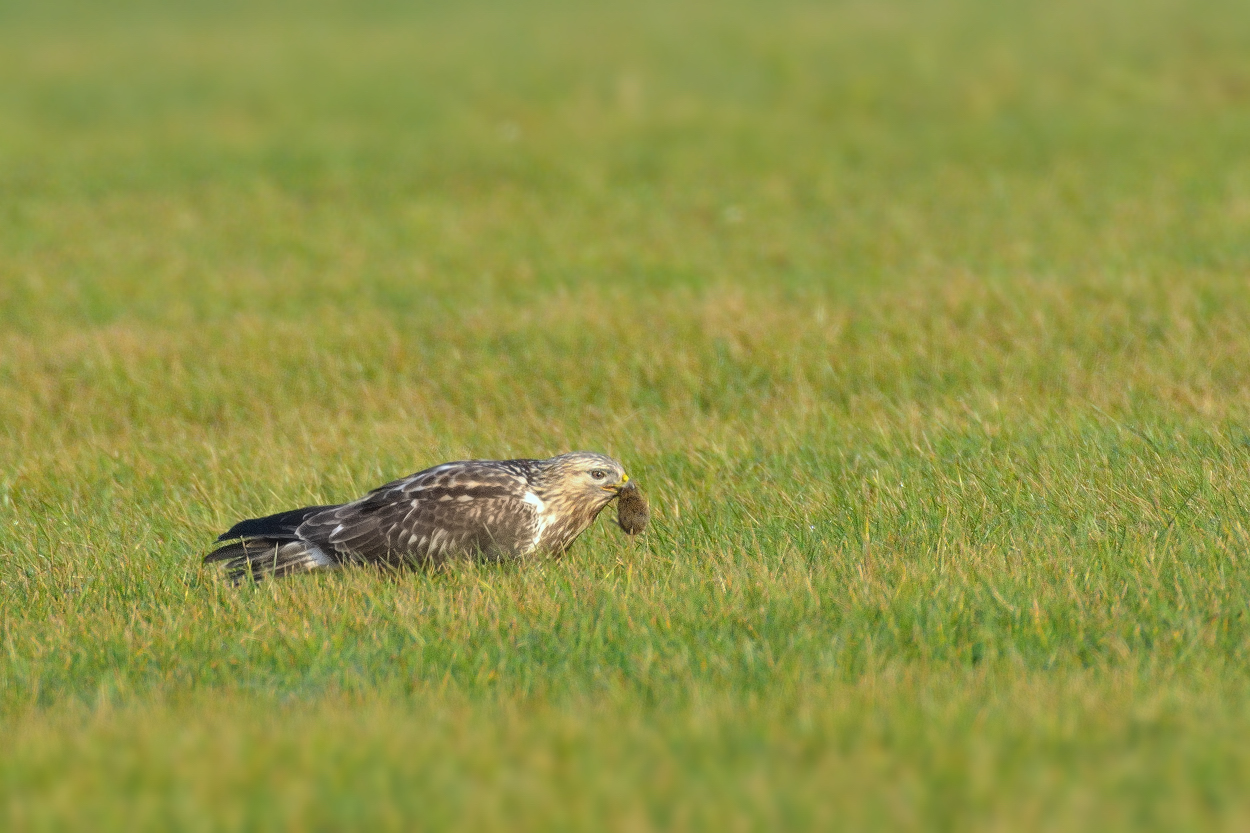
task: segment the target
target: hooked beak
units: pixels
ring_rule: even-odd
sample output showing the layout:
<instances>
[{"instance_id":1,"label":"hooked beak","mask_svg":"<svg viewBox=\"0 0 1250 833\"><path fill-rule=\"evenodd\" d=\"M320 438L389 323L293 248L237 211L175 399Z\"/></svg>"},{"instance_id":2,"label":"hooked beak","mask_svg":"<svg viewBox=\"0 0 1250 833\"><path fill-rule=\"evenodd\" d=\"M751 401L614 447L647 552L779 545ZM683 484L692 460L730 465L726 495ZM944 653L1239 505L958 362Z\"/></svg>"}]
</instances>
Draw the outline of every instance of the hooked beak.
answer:
<instances>
[{"instance_id":1,"label":"hooked beak","mask_svg":"<svg viewBox=\"0 0 1250 833\"><path fill-rule=\"evenodd\" d=\"M627 474L623 474L620 484L608 485L600 487L601 489L615 493L619 493L626 485L629 481L629 477Z\"/></svg>"}]
</instances>

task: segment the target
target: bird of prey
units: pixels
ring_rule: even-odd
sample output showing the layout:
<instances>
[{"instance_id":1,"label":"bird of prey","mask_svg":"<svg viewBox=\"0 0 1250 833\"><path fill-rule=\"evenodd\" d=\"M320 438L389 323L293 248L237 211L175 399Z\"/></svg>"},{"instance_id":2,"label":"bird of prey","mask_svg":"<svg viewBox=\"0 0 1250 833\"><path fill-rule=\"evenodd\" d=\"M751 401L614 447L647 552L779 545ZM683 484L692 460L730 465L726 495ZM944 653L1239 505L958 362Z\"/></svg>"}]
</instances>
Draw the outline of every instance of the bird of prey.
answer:
<instances>
[{"instance_id":1,"label":"bird of prey","mask_svg":"<svg viewBox=\"0 0 1250 833\"><path fill-rule=\"evenodd\" d=\"M546 459L473 460L444 463L382 486L346 504L308 507L239 522L216 540L226 543L203 558L206 563L225 562L229 575L236 583L249 575L256 579L354 564L405 565L439 565L453 558L514 559L540 553L562 554L629 482L621 463L599 453L573 452Z\"/></svg>"}]
</instances>

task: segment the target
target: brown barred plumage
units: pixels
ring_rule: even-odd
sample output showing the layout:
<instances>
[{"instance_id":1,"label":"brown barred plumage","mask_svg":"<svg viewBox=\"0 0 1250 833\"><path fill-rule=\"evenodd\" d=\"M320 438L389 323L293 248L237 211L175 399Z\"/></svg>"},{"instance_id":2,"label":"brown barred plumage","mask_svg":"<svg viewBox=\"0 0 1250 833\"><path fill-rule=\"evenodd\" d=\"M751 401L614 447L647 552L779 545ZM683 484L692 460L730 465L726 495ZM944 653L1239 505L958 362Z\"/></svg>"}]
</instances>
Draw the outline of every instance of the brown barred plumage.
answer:
<instances>
[{"instance_id":1,"label":"brown barred plumage","mask_svg":"<svg viewBox=\"0 0 1250 833\"><path fill-rule=\"evenodd\" d=\"M382 486L348 504L310 507L240 522L217 539L226 543L205 557L205 563L225 562L231 579L258 578L360 563L390 565L439 564L456 557L476 557L491 560L516 558L538 553L563 553L630 481L620 463L600 453L574 452L543 460L527 459L498 461L478 460L445 463Z\"/></svg>"}]
</instances>

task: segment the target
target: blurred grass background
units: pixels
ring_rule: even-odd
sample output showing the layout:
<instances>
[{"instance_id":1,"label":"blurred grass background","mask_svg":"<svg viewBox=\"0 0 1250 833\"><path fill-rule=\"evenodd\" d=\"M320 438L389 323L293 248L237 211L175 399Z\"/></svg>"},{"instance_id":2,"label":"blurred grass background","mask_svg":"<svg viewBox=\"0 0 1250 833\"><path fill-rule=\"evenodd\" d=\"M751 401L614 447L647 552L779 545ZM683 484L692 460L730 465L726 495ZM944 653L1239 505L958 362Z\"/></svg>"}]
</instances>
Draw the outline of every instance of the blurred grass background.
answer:
<instances>
[{"instance_id":1,"label":"blurred grass background","mask_svg":"<svg viewBox=\"0 0 1250 833\"><path fill-rule=\"evenodd\" d=\"M0 724L4 825L13 829L483 828L1238 829L1250 824L1250 566L1250 363L1250 8L1235 2L889 2L816 3L238 4L0 5ZM235 590L198 564L211 539L235 520L296 505L346 500L383 481L450 458L551 455L577 447L618 455L653 501L653 527L635 544L600 522L564 561L383 578L362 570Z\"/></svg>"}]
</instances>

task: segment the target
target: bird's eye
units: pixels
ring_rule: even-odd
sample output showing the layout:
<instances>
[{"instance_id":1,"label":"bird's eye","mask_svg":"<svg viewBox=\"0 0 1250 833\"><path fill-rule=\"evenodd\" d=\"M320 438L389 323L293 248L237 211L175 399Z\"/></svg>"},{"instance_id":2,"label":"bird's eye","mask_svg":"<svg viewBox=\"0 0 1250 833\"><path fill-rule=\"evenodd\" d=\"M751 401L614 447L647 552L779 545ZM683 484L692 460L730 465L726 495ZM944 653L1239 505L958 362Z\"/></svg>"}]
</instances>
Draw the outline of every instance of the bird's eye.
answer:
<instances>
[{"instance_id":1,"label":"bird's eye","mask_svg":"<svg viewBox=\"0 0 1250 833\"><path fill-rule=\"evenodd\" d=\"M590 473L592 478L596 480L601 480L606 477L606 473L602 470L592 470Z\"/></svg>"}]
</instances>

